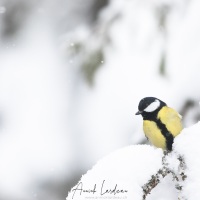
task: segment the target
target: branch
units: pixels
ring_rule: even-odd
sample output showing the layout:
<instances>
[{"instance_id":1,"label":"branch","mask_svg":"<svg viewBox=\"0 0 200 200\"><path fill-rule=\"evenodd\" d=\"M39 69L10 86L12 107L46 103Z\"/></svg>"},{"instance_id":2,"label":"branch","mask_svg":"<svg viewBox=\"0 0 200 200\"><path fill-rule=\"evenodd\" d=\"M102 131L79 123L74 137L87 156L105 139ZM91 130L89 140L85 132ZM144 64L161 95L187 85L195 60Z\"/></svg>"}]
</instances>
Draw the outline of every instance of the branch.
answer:
<instances>
[{"instance_id":1,"label":"branch","mask_svg":"<svg viewBox=\"0 0 200 200\"><path fill-rule=\"evenodd\" d=\"M175 187L179 194L178 200L186 200L185 198L181 196L181 193L183 189L182 183L187 177L185 173L186 165L183 157L179 155L177 158L179 162L179 164L177 172L176 172L169 168L169 164L167 162L167 158L169 154L168 152L164 152L164 155L162 159L162 168L158 170L158 172L154 175L152 175L150 180L145 184L142 186L143 192L143 200L146 200L147 195L151 193L151 191L161 182L159 181L168 175L168 174L172 174L173 179L171 180L174 182L176 182Z\"/></svg>"}]
</instances>

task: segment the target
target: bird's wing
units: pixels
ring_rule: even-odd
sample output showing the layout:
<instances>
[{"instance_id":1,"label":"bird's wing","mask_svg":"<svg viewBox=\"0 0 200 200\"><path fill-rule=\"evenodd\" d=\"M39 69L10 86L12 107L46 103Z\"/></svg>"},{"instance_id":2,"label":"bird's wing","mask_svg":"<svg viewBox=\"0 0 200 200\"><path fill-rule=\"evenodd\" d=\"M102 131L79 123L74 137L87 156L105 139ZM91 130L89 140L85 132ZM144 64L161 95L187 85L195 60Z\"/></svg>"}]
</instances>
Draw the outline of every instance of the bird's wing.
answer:
<instances>
[{"instance_id":1,"label":"bird's wing","mask_svg":"<svg viewBox=\"0 0 200 200\"><path fill-rule=\"evenodd\" d=\"M182 127L181 118L182 118L177 111L169 107L165 106L166 107L163 107L160 111L158 115L158 117L166 127L169 131L174 136L178 135L182 129Z\"/></svg>"}]
</instances>

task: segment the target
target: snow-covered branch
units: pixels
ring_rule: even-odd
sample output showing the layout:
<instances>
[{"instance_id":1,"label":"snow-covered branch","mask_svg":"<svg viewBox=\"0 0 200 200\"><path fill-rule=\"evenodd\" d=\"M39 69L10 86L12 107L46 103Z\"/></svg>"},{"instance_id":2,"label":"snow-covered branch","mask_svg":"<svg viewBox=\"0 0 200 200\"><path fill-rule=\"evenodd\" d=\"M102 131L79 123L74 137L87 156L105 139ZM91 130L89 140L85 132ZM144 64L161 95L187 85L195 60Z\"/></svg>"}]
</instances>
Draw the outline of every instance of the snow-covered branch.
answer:
<instances>
[{"instance_id":1,"label":"snow-covered branch","mask_svg":"<svg viewBox=\"0 0 200 200\"><path fill-rule=\"evenodd\" d=\"M68 195L67 200L75 199L79 200L88 198L97 199L107 198L111 199L146 200L159 200L162 196L162 199L181 200L188 200L198 199L200 195L199 187L200 183L200 162L199 157L200 151L199 142L200 122L191 127L183 130L181 134L175 138L172 152L167 153L148 145L133 145L118 150L107 156L101 160L81 178L80 182L74 187Z\"/></svg>"},{"instance_id":2,"label":"snow-covered branch","mask_svg":"<svg viewBox=\"0 0 200 200\"><path fill-rule=\"evenodd\" d=\"M183 199L185 198L181 197L181 192L183 188L182 183L187 177L185 173L186 166L185 163L184 159L182 156L174 157L179 161L178 170L176 171L170 168L168 163L167 160L170 153L170 156L174 154L173 152L167 153L169 152L164 152L164 155L162 159L162 168L158 170L156 174L151 176L151 179L145 184L142 187L144 193L143 196L143 200L146 200L147 195L149 195L154 188L160 183L163 178L164 178L169 174L173 175L172 176L172 181L176 183L174 186L175 186L175 190L176 188L180 194L179 197L179 199Z\"/></svg>"}]
</instances>

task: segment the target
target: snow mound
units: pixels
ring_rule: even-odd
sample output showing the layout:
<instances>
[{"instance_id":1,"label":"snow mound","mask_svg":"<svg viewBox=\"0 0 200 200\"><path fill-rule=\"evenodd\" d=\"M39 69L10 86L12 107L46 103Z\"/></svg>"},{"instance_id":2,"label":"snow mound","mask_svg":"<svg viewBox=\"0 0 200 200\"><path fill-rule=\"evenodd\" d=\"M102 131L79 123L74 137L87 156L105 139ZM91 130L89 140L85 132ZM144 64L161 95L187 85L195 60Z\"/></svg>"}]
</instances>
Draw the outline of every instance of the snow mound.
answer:
<instances>
[{"instance_id":1,"label":"snow mound","mask_svg":"<svg viewBox=\"0 0 200 200\"><path fill-rule=\"evenodd\" d=\"M187 176L187 177L183 185L183 194L185 198L191 200L195 200L200 198L200 189L199 191L200 185L200 157L199 159L200 151L200 147L199 143L200 139L200 122L198 122L198 123L188 128L185 128L182 132L175 140L174 148L177 153L183 156L186 164L186 168L185 172Z\"/></svg>"},{"instance_id":2,"label":"snow mound","mask_svg":"<svg viewBox=\"0 0 200 200\"><path fill-rule=\"evenodd\" d=\"M177 199L177 195L181 199L197 200L200 196L200 189L199 191L200 183L200 161L199 157L200 153L199 141L200 135L200 122L190 127L184 129L180 135L175 138L172 152L164 155L162 149L157 149L148 145L133 145L118 150L105 157L101 160L90 170L84 175L82 177L78 184L72 188L68 195L67 200L75 199L79 200L86 199L118 199L139 200L144 199L144 185L148 184L152 178L157 176L159 180L145 198L149 200L151 199L158 200ZM164 177L160 171L163 170L167 173Z\"/></svg>"},{"instance_id":3,"label":"snow mound","mask_svg":"<svg viewBox=\"0 0 200 200\"><path fill-rule=\"evenodd\" d=\"M101 160L90 170L83 176L78 184L74 187L72 189L67 198L67 200L74 199L80 200L89 198L94 199L117 198L132 199L134 196L134 199L139 199L142 195L142 185L149 180L152 174L156 173L162 164L162 158L163 154L161 149L156 149L150 146L146 145L133 145L121 149L114 152L107 156ZM96 183L96 192L93 192ZM118 194L118 190L120 191Z\"/></svg>"}]
</instances>

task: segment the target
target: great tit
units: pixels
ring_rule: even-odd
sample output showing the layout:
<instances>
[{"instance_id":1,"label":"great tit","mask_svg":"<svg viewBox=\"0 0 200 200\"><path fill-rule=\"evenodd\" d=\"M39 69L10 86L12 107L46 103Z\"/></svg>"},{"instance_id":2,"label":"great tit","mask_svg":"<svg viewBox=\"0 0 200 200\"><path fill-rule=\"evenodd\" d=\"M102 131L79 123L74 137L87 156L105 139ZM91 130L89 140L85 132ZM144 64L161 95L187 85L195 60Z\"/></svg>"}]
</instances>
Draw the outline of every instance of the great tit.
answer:
<instances>
[{"instance_id":1,"label":"great tit","mask_svg":"<svg viewBox=\"0 0 200 200\"><path fill-rule=\"evenodd\" d=\"M175 137L180 133L183 128L182 127L181 116L178 112L171 108L167 106L167 104L159 99L154 97L145 97L139 102L138 109L139 110L136 114L136 115L140 115L141 114L143 118L143 128L145 135L150 142L155 146L164 150L172 151L172 145Z\"/></svg>"}]
</instances>

